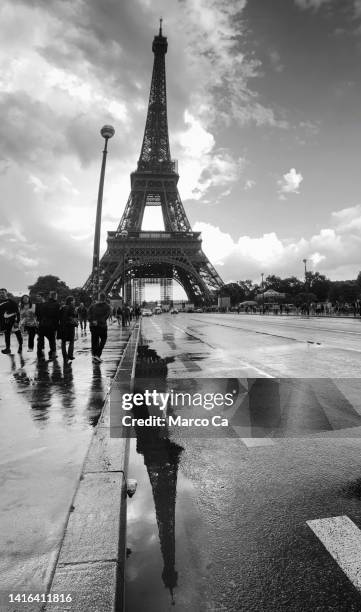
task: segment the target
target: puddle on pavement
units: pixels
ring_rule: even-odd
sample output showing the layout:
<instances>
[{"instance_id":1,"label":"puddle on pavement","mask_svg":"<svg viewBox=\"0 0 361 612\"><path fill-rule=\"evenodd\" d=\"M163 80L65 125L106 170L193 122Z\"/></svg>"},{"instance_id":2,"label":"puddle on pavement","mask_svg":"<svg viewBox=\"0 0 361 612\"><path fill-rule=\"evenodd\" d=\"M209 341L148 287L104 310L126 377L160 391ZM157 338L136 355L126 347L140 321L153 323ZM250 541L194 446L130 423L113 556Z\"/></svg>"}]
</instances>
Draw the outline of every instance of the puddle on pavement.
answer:
<instances>
[{"instance_id":1,"label":"puddle on pavement","mask_svg":"<svg viewBox=\"0 0 361 612\"><path fill-rule=\"evenodd\" d=\"M210 597L206 582L208 558L201 543L205 540L201 518L195 500L196 496L191 481L184 476L181 469L183 446L170 439L168 431L165 427L139 427L135 426L136 438L131 439L128 476L137 480L138 485L136 493L127 503L127 554L125 580L125 612L161 612L174 609L198 612L203 608L204 600ZM139 347L136 373L157 376L159 384L166 384L167 370L167 360L161 359L156 352L144 344ZM144 407L132 409L133 417L143 417Z\"/></svg>"},{"instance_id":2,"label":"puddle on pavement","mask_svg":"<svg viewBox=\"0 0 361 612\"><path fill-rule=\"evenodd\" d=\"M180 467L183 448L167 438L159 438L154 431L154 436L147 434L131 440L129 477L137 480L138 486L134 497L127 502L127 553L125 583L125 612L161 612L174 609L191 612L198 612L203 609L204 601L209 595L209 589L206 583L208 561L201 545L197 540L202 528L201 522L194 499L193 484L183 475Z\"/></svg>"}]
</instances>

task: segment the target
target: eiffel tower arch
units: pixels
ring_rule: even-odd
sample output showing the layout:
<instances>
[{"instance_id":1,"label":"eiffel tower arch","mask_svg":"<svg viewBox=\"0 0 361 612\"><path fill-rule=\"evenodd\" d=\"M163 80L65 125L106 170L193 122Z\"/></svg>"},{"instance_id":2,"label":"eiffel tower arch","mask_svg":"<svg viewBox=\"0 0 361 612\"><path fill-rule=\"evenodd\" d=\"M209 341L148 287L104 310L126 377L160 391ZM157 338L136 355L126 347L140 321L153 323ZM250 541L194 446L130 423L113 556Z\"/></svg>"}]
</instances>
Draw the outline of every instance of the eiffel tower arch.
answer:
<instances>
[{"instance_id":1,"label":"eiffel tower arch","mask_svg":"<svg viewBox=\"0 0 361 612\"><path fill-rule=\"evenodd\" d=\"M100 261L99 268L99 283L101 290L107 293L123 289L128 278L154 278L175 279L184 289L189 300L196 304L211 304L215 299L216 292L223 286L223 281L202 250L201 233L192 231L177 188L179 178L177 162L171 159L168 130L167 110L165 58L167 50L167 38L162 35L162 25L160 25L159 34L154 37L152 48L154 60L147 116L142 146L136 170L130 174L131 191L117 230L108 232L106 251ZM141 231L146 206L161 207L165 231ZM85 285L85 289L92 290L93 281L91 275Z\"/></svg>"}]
</instances>

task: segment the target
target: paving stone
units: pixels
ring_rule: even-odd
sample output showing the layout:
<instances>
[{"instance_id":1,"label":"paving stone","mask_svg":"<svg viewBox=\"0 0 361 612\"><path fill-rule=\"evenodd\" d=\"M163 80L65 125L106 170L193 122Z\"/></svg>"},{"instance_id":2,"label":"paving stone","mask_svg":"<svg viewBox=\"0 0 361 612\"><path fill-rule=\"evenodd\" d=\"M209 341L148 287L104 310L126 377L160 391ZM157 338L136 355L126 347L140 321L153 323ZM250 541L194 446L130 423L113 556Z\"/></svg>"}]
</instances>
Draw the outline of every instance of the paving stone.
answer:
<instances>
[{"instance_id":1,"label":"paving stone","mask_svg":"<svg viewBox=\"0 0 361 612\"><path fill-rule=\"evenodd\" d=\"M104 473L85 474L81 481L74 502L74 510L71 512L64 539L59 560L60 564L69 563L105 560L112 560L118 558L118 548L120 513L125 509L123 502L126 494L124 485L125 480L122 472Z\"/></svg>"}]
</instances>

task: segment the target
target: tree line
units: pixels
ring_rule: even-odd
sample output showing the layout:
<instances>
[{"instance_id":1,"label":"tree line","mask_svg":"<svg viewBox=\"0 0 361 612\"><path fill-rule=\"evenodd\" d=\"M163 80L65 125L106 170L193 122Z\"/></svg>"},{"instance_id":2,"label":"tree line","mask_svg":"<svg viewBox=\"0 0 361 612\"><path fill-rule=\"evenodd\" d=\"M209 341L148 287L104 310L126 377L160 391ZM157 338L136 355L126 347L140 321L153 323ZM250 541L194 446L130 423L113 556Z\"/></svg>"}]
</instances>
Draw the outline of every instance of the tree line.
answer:
<instances>
[{"instance_id":1,"label":"tree line","mask_svg":"<svg viewBox=\"0 0 361 612\"><path fill-rule=\"evenodd\" d=\"M318 272L312 272L310 271L306 273L306 280L301 280L294 276L284 278L274 275L270 275L265 278L263 285L255 283L251 280L242 280L235 282L225 284L221 291L221 295L229 296L233 307L243 301L252 300L263 291L272 290L285 294L284 302L292 304L300 305L306 301L319 302L327 302L343 304L347 303L350 304L361 298L361 270L355 280L333 281Z\"/></svg>"}]
</instances>

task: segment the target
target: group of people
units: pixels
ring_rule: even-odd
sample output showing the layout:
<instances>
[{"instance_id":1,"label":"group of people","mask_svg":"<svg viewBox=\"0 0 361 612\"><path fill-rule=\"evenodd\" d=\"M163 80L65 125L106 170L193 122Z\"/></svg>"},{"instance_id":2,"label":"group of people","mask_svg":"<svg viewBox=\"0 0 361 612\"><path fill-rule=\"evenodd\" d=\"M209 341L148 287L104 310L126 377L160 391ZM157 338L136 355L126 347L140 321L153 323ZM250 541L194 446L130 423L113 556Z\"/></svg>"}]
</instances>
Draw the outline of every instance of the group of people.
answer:
<instances>
[{"instance_id":1,"label":"group of people","mask_svg":"<svg viewBox=\"0 0 361 612\"><path fill-rule=\"evenodd\" d=\"M15 334L18 344L18 354L23 351L23 333L27 332L29 353L34 350L35 338L37 334L37 354L40 359L44 358L45 338L49 345L49 359L56 358L56 340L60 339L63 358L65 363L70 365L74 357L74 346L76 330L79 324L82 333L86 334L86 329L88 321L91 335L91 347L93 362L101 362L101 355L107 339L107 322L112 313L112 309L106 300L105 294L101 293L98 301L93 302L88 309L82 302L76 309L74 297L69 295L63 304L58 303L56 292L52 291L46 300L40 295L36 297L35 305L28 295L23 295L19 304L9 296L6 289L0 289L0 329L4 330L5 342L5 347L1 352L5 354L11 354L11 333Z\"/></svg>"},{"instance_id":2,"label":"group of people","mask_svg":"<svg viewBox=\"0 0 361 612\"><path fill-rule=\"evenodd\" d=\"M111 320L114 318L117 322L119 327L125 327L130 325L134 317L137 321L139 319L141 312L140 308L137 304L134 308L127 304L122 305L124 306L113 307L111 315Z\"/></svg>"}]
</instances>

